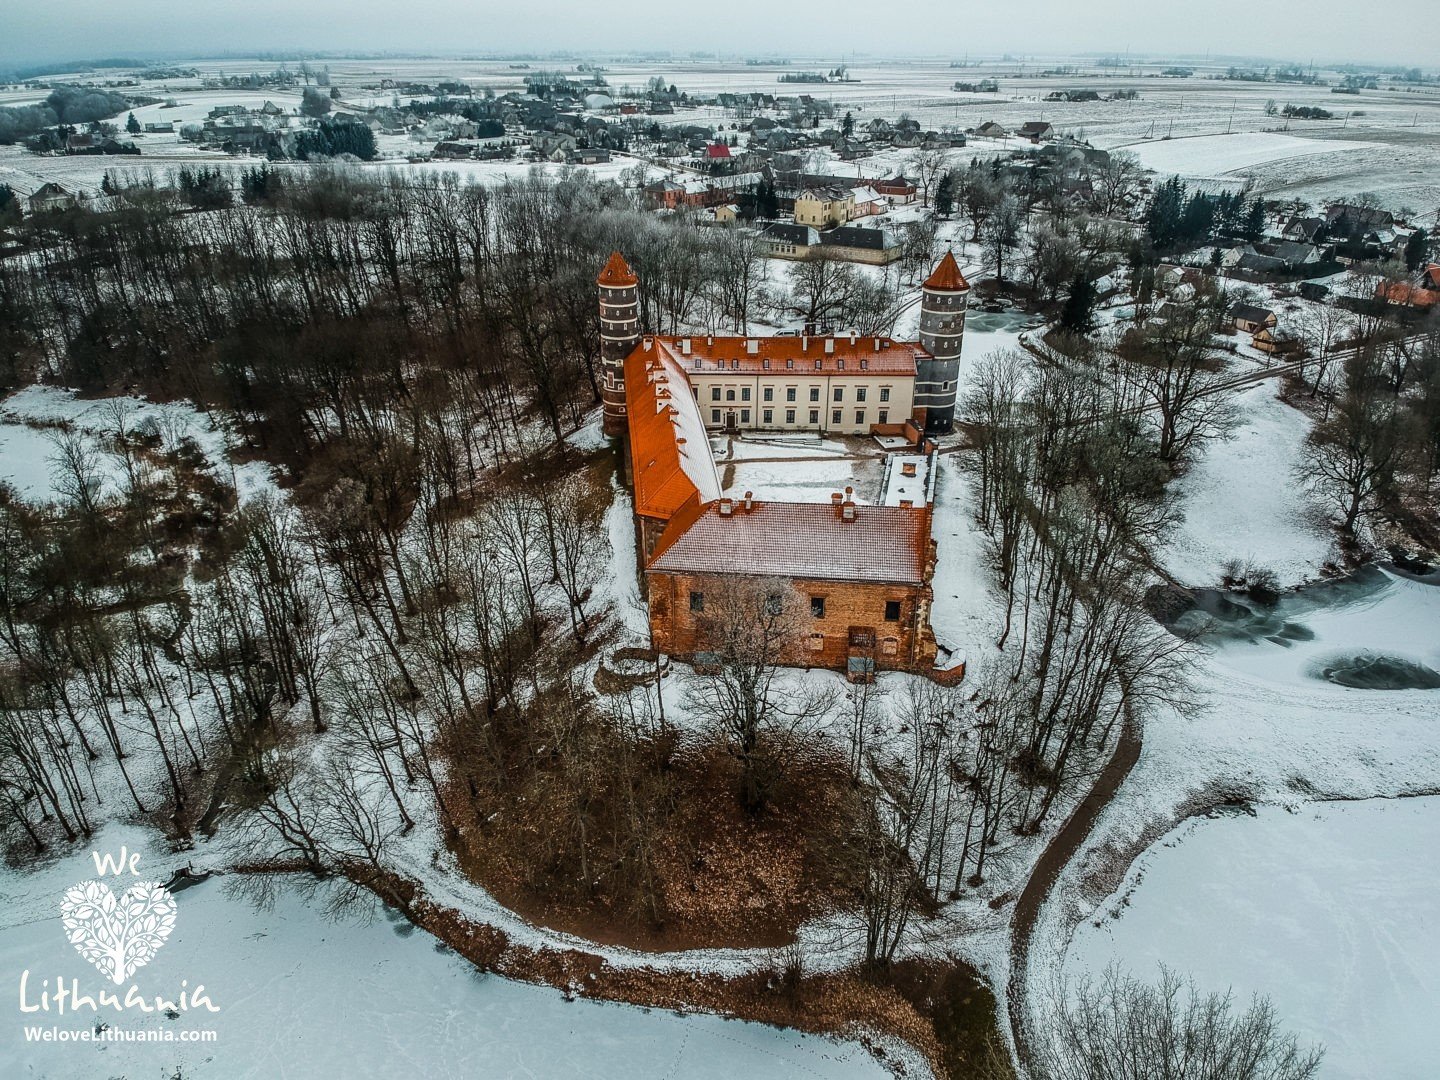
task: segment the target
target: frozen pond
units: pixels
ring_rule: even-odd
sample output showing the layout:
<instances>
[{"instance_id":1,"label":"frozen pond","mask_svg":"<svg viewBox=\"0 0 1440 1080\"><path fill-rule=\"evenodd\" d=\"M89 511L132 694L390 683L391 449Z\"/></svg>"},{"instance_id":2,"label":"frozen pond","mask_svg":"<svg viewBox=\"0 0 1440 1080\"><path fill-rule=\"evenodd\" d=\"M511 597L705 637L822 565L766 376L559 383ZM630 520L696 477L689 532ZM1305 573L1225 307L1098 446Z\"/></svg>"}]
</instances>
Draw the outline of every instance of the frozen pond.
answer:
<instances>
[{"instance_id":1,"label":"frozen pond","mask_svg":"<svg viewBox=\"0 0 1440 1080\"><path fill-rule=\"evenodd\" d=\"M174 1018L128 1012L107 1017L112 1029L215 1030L217 1039L206 1043L31 1043L24 1038L26 1025L88 1030L96 1022L93 1012L20 1014L15 1007L19 975L28 968L31 1003L38 999L40 980L78 980L82 991L93 995L109 984L69 946L57 910L67 887L96 876L88 847L30 874L0 873L0 973L11 1006L0 1041L0 1076L87 1080L103 1076L171 1077L179 1067L188 1078L286 1077L291 1078L431 1076L644 1078L728 1076L869 1078L889 1075L862 1047L761 1025L580 1000L569 1004L557 991L482 974L407 923L387 919L328 921L295 894L286 893L268 913L232 897L215 878L177 893L175 929L156 957L130 979L144 994L175 997L186 979L191 992L199 982L220 1012L187 1010ZM142 846L141 874L165 878L178 859L150 854L147 837L138 830L110 827L102 851L118 851L121 842Z\"/></svg>"},{"instance_id":2,"label":"frozen pond","mask_svg":"<svg viewBox=\"0 0 1440 1080\"><path fill-rule=\"evenodd\" d=\"M1440 1044L1440 890L1436 890L1436 836L1440 834L1440 797L1304 805L1295 811L1262 806L1255 817L1240 815L1188 821L1141 857L1118 892L1077 930L1066 958L1067 974L1099 973L1112 961L1152 979L1161 963L1192 977L1203 992L1233 989L1241 1006L1256 992L1271 998L1283 1026L1308 1043L1324 1043L1327 1053L1319 1075L1326 1080L1420 1080L1434 1076Z\"/></svg>"},{"instance_id":3,"label":"frozen pond","mask_svg":"<svg viewBox=\"0 0 1440 1080\"><path fill-rule=\"evenodd\" d=\"M1346 578L1312 584L1281 596L1274 604L1263 604L1243 595L1210 589L1197 590L1198 606L1177 618L1170 628L1180 633L1193 633L1216 650L1217 663L1268 681L1292 683L1318 679L1349 689L1392 690L1432 690L1440 687L1440 585L1402 577L1374 567L1367 567Z\"/></svg>"}]
</instances>

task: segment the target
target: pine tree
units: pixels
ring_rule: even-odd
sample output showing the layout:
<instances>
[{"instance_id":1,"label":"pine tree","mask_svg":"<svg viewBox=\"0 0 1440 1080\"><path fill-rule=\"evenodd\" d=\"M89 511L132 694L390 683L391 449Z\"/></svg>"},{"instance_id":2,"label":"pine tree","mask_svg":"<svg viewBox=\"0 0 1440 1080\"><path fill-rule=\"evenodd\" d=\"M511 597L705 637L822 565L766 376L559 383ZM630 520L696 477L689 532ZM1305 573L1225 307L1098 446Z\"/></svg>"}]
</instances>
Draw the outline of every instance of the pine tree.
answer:
<instances>
[{"instance_id":1,"label":"pine tree","mask_svg":"<svg viewBox=\"0 0 1440 1080\"><path fill-rule=\"evenodd\" d=\"M1428 238L1423 228L1417 228L1408 239L1404 251L1405 264L1410 271L1417 271L1425 261L1427 255L1429 244Z\"/></svg>"},{"instance_id":2,"label":"pine tree","mask_svg":"<svg viewBox=\"0 0 1440 1080\"><path fill-rule=\"evenodd\" d=\"M128 116L126 123L126 129L129 134L138 134L141 130L141 126L132 111Z\"/></svg>"},{"instance_id":3,"label":"pine tree","mask_svg":"<svg viewBox=\"0 0 1440 1080\"><path fill-rule=\"evenodd\" d=\"M1096 299L1096 292L1094 284L1084 273L1076 275L1070 286L1069 294L1063 307L1059 319L1060 328L1070 334L1081 335L1088 333L1093 328L1093 310Z\"/></svg>"},{"instance_id":4,"label":"pine tree","mask_svg":"<svg viewBox=\"0 0 1440 1080\"><path fill-rule=\"evenodd\" d=\"M847 111L842 119L841 132L843 137L848 140L852 137L854 130L854 119L852 113Z\"/></svg>"},{"instance_id":5,"label":"pine tree","mask_svg":"<svg viewBox=\"0 0 1440 1080\"><path fill-rule=\"evenodd\" d=\"M947 170L941 177L937 185L935 196L935 209L938 216L949 217L953 211L955 200L956 179L953 170Z\"/></svg>"}]
</instances>

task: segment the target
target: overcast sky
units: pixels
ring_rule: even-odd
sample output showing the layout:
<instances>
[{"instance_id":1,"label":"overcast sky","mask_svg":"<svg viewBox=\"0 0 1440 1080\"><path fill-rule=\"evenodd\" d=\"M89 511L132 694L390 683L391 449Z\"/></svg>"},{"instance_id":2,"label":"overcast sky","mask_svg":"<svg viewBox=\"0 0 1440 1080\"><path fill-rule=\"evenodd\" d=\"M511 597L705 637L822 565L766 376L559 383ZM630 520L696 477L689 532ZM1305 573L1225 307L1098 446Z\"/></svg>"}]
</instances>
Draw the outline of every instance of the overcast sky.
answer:
<instances>
[{"instance_id":1,"label":"overcast sky","mask_svg":"<svg viewBox=\"0 0 1440 1080\"><path fill-rule=\"evenodd\" d=\"M640 0L120 0L5 0L0 17L0 64L137 54L212 54L252 50L483 52L560 49L608 51L635 49L711 50L804 55L880 54L975 55L998 53L1057 54L1093 51L1268 56L1301 61L1359 60L1427 65L1440 64L1440 4L1435 0L1196 0L911 0L904 4L869 0L723 0L719 3Z\"/></svg>"}]
</instances>

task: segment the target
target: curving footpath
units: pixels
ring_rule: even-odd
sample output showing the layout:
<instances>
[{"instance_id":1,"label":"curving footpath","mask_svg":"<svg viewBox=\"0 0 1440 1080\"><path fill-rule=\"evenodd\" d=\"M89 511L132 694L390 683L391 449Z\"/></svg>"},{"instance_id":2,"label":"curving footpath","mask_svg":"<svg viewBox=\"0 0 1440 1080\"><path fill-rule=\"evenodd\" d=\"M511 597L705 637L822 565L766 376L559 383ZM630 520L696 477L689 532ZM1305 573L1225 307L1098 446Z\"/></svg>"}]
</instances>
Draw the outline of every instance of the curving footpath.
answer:
<instances>
[{"instance_id":1,"label":"curving footpath","mask_svg":"<svg viewBox=\"0 0 1440 1080\"><path fill-rule=\"evenodd\" d=\"M1034 1059L1027 1026L1028 959L1031 941L1041 910L1059 876L1090 835L1095 823L1139 759L1142 747L1142 726L1127 707L1125 720L1111 758L1102 769L1096 783L1041 854L1014 908L1011 925L1011 971L1007 992L1007 1010L1017 1058L1027 1072L1033 1071Z\"/></svg>"}]
</instances>

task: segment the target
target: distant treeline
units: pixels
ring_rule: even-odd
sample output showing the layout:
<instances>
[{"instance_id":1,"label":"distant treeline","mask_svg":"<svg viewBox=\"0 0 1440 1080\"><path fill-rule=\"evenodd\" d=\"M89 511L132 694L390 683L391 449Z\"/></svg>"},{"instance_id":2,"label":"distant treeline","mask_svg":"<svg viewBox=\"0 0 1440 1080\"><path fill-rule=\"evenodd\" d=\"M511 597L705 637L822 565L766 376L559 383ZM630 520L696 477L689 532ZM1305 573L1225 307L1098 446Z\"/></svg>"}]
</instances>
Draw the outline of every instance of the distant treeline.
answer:
<instances>
[{"instance_id":1,"label":"distant treeline","mask_svg":"<svg viewBox=\"0 0 1440 1080\"><path fill-rule=\"evenodd\" d=\"M0 144L13 144L57 125L82 125L111 118L139 103L141 99L132 99L111 91L73 86L62 86L52 89L42 104L0 108Z\"/></svg>"}]
</instances>

